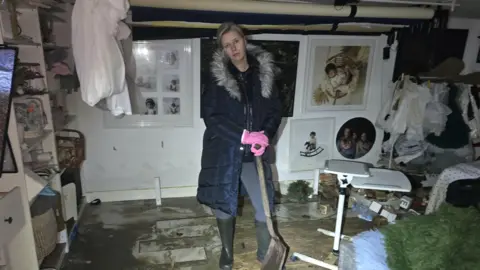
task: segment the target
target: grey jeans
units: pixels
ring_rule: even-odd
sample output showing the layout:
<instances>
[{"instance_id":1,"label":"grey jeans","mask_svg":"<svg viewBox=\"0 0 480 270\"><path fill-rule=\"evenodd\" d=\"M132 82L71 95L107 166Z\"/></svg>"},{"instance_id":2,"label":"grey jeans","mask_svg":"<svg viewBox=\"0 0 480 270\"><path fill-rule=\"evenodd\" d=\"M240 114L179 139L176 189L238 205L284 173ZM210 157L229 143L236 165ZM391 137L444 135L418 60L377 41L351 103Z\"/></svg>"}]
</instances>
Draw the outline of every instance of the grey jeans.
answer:
<instances>
[{"instance_id":1,"label":"grey jeans","mask_svg":"<svg viewBox=\"0 0 480 270\"><path fill-rule=\"evenodd\" d=\"M246 190L248 194L255 211L255 219L260 222L266 222L266 218L262 201L260 187L259 179L255 162L251 162L247 163L243 163L242 166L241 179L242 183ZM220 210L216 209L215 214L218 219L227 219L231 217L229 214L227 214Z\"/></svg>"}]
</instances>

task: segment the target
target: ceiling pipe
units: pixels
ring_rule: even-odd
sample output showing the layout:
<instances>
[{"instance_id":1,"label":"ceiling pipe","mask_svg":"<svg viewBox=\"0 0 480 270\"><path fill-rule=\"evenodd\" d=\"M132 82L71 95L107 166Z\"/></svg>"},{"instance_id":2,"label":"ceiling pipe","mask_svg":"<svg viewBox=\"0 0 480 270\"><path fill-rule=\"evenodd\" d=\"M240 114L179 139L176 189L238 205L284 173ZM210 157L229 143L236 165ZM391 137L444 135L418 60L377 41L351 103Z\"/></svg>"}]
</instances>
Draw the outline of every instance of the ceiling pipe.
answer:
<instances>
[{"instance_id":1,"label":"ceiling pipe","mask_svg":"<svg viewBox=\"0 0 480 270\"><path fill-rule=\"evenodd\" d=\"M324 5L308 3L292 3L278 2L274 3L266 1L236 0L130 0L130 4L134 6L158 8L207 11L232 12L289 15L328 17L351 17L352 13L352 7L348 6L336 7L332 5ZM356 6L355 18L379 18L402 19L417 19L424 20L431 19L434 15L434 9L415 7L383 7L361 6Z\"/></svg>"},{"instance_id":2,"label":"ceiling pipe","mask_svg":"<svg viewBox=\"0 0 480 270\"><path fill-rule=\"evenodd\" d=\"M404 0L360 0L360 3L363 2L379 3L390 4L395 4L416 5L424 5L439 6L443 6L450 7L451 11L453 12L455 8L456 7L460 6L460 5L456 3L456 0L444 1L424 1Z\"/></svg>"}]
</instances>

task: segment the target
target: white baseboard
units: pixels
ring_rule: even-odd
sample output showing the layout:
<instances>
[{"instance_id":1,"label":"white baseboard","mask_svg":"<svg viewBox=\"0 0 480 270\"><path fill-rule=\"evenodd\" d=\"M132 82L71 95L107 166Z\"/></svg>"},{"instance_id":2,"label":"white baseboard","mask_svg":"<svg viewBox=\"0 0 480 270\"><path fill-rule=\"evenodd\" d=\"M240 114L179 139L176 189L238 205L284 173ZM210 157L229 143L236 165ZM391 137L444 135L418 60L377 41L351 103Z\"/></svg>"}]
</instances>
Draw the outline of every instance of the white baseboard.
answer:
<instances>
[{"instance_id":1,"label":"white baseboard","mask_svg":"<svg viewBox=\"0 0 480 270\"><path fill-rule=\"evenodd\" d=\"M155 193L155 189L153 187L152 189L130 190L111 191L91 192L86 192L85 194L86 202L90 202L96 199L100 199L103 202L127 201L136 200L141 200L156 199ZM162 198L195 197L197 192L197 186L185 186L187 187L167 188L162 188L161 191ZM299 180L283 180L285 181L276 182L277 188L282 193L280 194L286 195L288 192L288 186L292 183ZM309 184L313 187L313 179L305 179Z\"/></svg>"},{"instance_id":2,"label":"white baseboard","mask_svg":"<svg viewBox=\"0 0 480 270\"><path fill-rule=\"evenodd\" d=\"M155 190L153 187L152 189L130 190L112 191L90 192L85 192L86 201L90 202L96 199L99 199L103 202L128 201L135 200L139 200L156 199ZM162 198L194 197L196 196L197 190L197 186L188 186L182 187L162 188L161 192Z\"/></svg>"}]
</instances>

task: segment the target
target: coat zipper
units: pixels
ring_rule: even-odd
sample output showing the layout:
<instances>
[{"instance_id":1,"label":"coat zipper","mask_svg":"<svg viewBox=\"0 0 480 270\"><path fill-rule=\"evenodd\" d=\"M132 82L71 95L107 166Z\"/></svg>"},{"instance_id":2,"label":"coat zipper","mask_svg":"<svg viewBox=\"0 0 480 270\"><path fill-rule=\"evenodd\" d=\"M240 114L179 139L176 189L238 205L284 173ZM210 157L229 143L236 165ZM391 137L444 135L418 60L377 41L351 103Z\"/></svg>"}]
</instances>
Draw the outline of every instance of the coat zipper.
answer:
<instances>
[{"instance_id":1,"label":"coat zipper","mask_svg":"<svg viewBox=\"0 0 480 270\"><path fill-rule=\"evenodd\" d=\"M253 129L253 125L251 120L252 112L252 108L249 102L248 95L246 88L246 81L244 77L244 73L240 74L240 77L242 81L242 89L245 97L244 114L245 118L246 116L246 126L245 128L249 131L251 131ZM246 145L243 145L244 150L245 152L243 153L247 153L245 149Z\"/></svg>"}]
</instances>

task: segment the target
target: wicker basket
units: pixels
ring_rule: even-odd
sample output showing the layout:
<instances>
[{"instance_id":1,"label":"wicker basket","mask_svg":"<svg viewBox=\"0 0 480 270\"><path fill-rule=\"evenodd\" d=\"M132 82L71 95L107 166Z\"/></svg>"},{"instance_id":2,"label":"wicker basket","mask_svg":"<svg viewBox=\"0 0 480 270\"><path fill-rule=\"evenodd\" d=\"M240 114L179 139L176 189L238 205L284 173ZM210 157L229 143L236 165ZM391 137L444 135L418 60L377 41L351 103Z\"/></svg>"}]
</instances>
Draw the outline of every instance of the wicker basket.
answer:
<instances>
[{"instance_id":1,"label":"wicker basket","mask_svg":"<svg viewBox=\"0 0 480 270\"><path fill-rule=\"evenodd\" d=\"M319 186L321 197L325 199L330 200L338 198L339 194L338 189L338 185L337 176L333 174L320 173L320 178L320 188Z\"/></svg>"},{"instance_id":2,"label":"wicker basket","mask_svg":"<svg viewBox=\"0 0 480 270\"><path fill-rule=\"evenodd\" d=\"M46 256L53 252L56 246L57 238L57 223L53 208L51 208L43 214L36 216L32 218L32 224L37 256L39 264L43 261Z\"/></svg>"},{"instance_id":3,"label":"wicker basket","mask_svg":"<svg viewBox=\"0 0 480 270\"><path fill-rule=\"evenodd\" d=\"M57 145L57 149L59 164L61 168L80 168L82 163L85 159L85 136L80 131L71 129L62 129L56 137Z\"/></svg>"}]
</instances>

